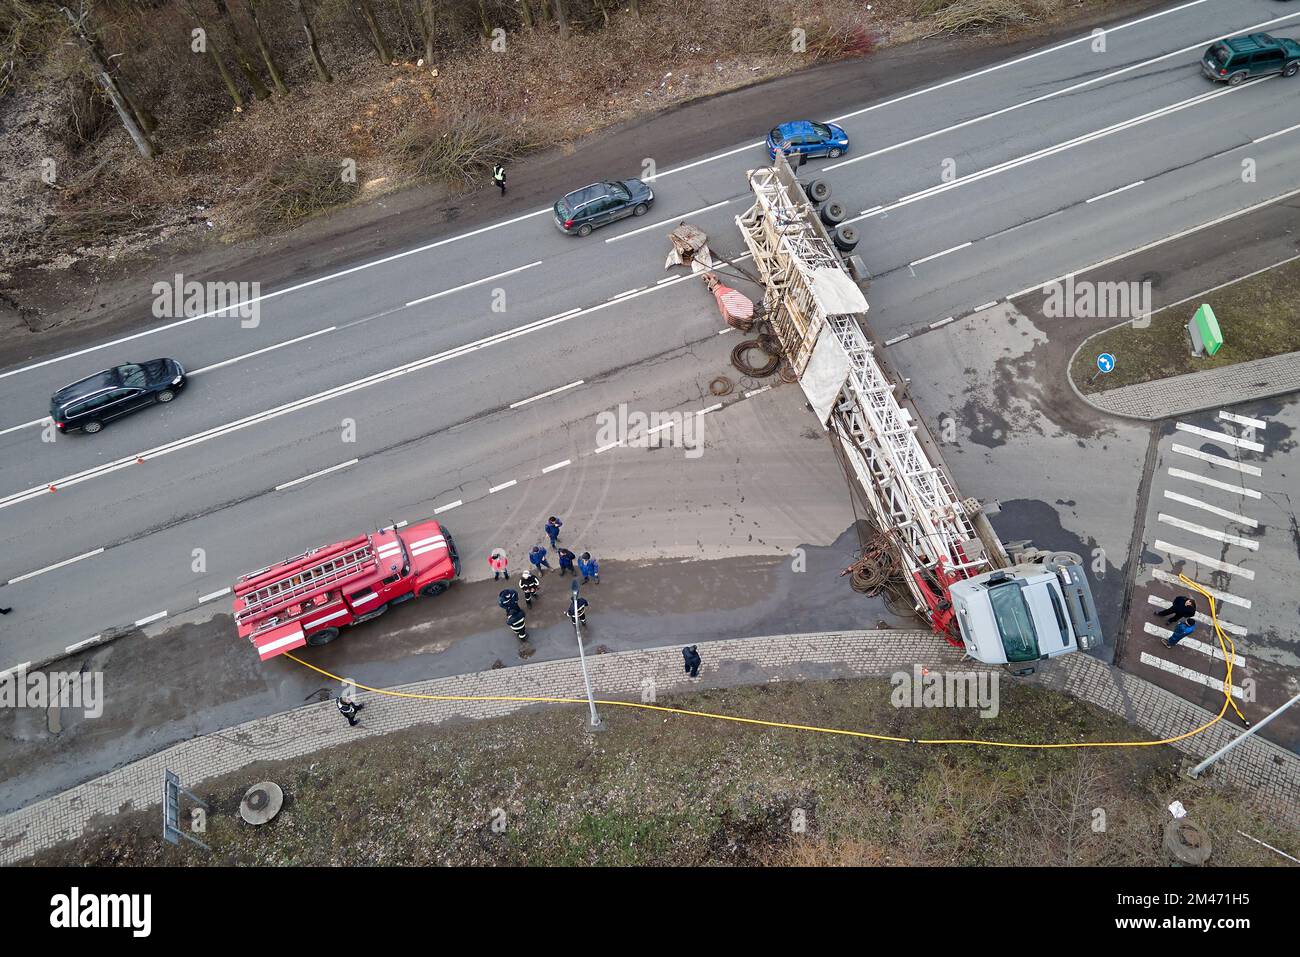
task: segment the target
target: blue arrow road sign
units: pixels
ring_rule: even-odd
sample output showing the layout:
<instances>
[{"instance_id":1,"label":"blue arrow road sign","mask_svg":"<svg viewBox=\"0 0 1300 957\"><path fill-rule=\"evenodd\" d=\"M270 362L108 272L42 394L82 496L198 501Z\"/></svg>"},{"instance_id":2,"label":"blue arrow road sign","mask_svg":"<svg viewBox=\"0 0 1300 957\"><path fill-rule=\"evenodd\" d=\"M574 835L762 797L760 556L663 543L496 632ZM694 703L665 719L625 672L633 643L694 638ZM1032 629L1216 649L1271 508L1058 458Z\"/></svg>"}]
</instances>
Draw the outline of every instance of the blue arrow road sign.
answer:
<instances>
[{"instance_id":1,"label":"blue arrow road sign","mask_svg":"<svg viewBox=\"0 0 1300 957\"><path fill-rule=\"evenodd\" d=\"M1103 353L1098 356L1097 361L1097 367L1101 373L1109 373L1115 366L1115 359L1113 355L1109 353Z\"/></svg>"}]
</instances>

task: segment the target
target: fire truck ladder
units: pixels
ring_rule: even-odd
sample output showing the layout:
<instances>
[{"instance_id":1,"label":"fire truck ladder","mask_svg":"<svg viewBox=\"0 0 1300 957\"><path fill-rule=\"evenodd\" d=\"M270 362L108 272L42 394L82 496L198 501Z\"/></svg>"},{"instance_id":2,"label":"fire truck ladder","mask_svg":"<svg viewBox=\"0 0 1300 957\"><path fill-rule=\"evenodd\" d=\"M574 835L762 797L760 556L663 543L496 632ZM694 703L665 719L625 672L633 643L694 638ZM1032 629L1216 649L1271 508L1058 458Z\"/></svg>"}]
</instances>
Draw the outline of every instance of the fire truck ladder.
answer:
<instances>
[{"instance_id":1,"label":"fire truck ladder","mask_svg":"<svg viewBox=\"0 0 1300 957\"><path fill-rule=\"evenodd\" d=\"M935 600L918 579L929 578L944 587L943 576L967 577L992 568L964 506L941 468L932 463L918 439L911 415L899 405L894 387L876 362L873 347L859 326L857 316L865 312L865 299L857 313L832 312L843 305L841 297L820 293L827 280L818 281L818 271L833 270L851 284L834 247L812 221L815 214L803 198L803 190L781 157L776 167L752 171L749 178L757 203L737 220L765 286L765 306L784 349L801 380L824 328L847 357L847 375L833 406L828 427L834 430L868 499L877 527L889 534L899 552L918 611L925 613Z\"/></svg>"},{"instance_id":2,"label":"fire truck ladder","mask_svg":"<svg viewBox=\"0 0 1300 957\"><path fill-rule=\"evenodd\" d=\"M261 587L243 596L246 604L237 617L241 620L280 609L309 594L319 591L329 585L346 579L356 572L374 561L374 552L368 539L365 543L307 568L296 571L290 575Z\"/></svg>"}]
</instances>

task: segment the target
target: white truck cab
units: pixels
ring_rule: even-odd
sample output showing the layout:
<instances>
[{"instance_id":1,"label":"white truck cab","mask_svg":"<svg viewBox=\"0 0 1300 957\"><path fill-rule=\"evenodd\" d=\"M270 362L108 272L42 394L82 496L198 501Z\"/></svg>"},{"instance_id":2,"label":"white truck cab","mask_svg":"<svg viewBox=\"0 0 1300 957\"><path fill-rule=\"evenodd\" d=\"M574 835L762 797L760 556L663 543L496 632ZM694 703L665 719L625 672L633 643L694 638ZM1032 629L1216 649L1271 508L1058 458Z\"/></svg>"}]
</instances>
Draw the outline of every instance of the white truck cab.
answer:
<instances>
[{"instance_id":1,"label":"white truck cab","mask_svg":"<svg viewBox=\"0 0 1300 957\"><path fill-rule=\"evenodd\" d=\"M981 663L1017 665L1094 647L1101 642L1101 625L1084 571L1079 564L1052 560L1011 566L951 584L950 591L955 616L966 652Z\"/></svg>"}]
</instances>

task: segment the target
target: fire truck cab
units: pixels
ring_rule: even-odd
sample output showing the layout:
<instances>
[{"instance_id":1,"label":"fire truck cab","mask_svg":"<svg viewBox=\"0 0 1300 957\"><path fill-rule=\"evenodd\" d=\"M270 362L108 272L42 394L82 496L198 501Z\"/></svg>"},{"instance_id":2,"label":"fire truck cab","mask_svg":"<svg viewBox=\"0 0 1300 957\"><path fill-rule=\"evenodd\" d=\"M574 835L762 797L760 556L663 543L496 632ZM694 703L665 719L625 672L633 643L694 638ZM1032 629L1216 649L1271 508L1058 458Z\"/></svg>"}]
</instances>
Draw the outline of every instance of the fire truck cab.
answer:
<instances>
[{"instance_id":1,"label":"fire truck cab","mask_svg":"<svg viewBox=\"0 0 1300 957\"><path fill-rule=\"evenodd\" d=\"M451 534L434 520L396 529L390 528L310 550L239 578L233 587L235 619L239 635L248 639L264 660L307 645L321 646L339 637L341 628L377 618L391 606L419 595L429 597L442 593L460 573L460 562Z\"/></svg>"}]
</instances>

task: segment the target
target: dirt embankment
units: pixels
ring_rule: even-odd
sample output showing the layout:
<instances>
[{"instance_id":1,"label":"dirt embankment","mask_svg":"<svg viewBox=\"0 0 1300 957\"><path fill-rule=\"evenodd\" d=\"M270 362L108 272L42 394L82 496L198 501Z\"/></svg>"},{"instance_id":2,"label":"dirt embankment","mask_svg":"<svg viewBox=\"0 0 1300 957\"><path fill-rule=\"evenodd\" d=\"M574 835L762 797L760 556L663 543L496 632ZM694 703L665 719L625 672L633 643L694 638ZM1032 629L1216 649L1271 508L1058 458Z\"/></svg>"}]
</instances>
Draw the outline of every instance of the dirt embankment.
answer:
<instances>
[{"instance_id":1,"label":"dirt embankment","mask_svg":"<svg viewBox=\"0 0 1300 957\"><path fill-rule=\"evenodd\" d=\"M600 0L478 0L466 4L443 0L309 0L305 5L330 82L322 79L293 4L235 0L100 0L80 34L45 3L12 0L0 7L0 285L0 337L40 330L71 317L91 315L97 288L184 252L280 232L324 210L371 199L416 182L437 182L440 197L484 180L492 163L545 148L567 149L599 130L683 103L830 61L866 56L879 47L935 34L1028 34L1049 24L1143 4L1138 0L762 0L640 1L636 10ZM87 65L94 59L77 36L95 37L157 154L143 158ZM556 22L559 6L566 11L567 28Z\"/></svg>"},{"instance_id":2,"label":"dirt embankment","mask_svg":"<svg viewBox=\"0 0 1300 957\"><path fill-rule=\"evenodd\" d=\"M1284 865L1286 861L1240 835L1240 830L1295 855L1297 833L1278 824L1246 794L1180 776L1180 754L1169 747L1072 751L908 746L641 710L606 708L606 731L591 736L582 729L582 709L561 708L457 727L419 728L367 740L282 764L255 766L197 789L212 806L202 838L213 850L170 846L159 840L157 809L120 815L83 839L41 855L35 864L62 866L145 865L678 865L986 865L1167 866L1162 840L1169 804L1178 799L1213 841L1212 865ZM671 707L905 736L1032 741L1129 740L1134 732L1123 722L1063 695L1002 683L998 715L982 719L974 708L895 708L891 681L790 682L708 692L658 702ZM250 785L268 778L285 789L286 807L272 823L254 828L238 818L239 799ZM384 699L370 695L362 719L384 707Z\"/></svg>"}]
</instances>

